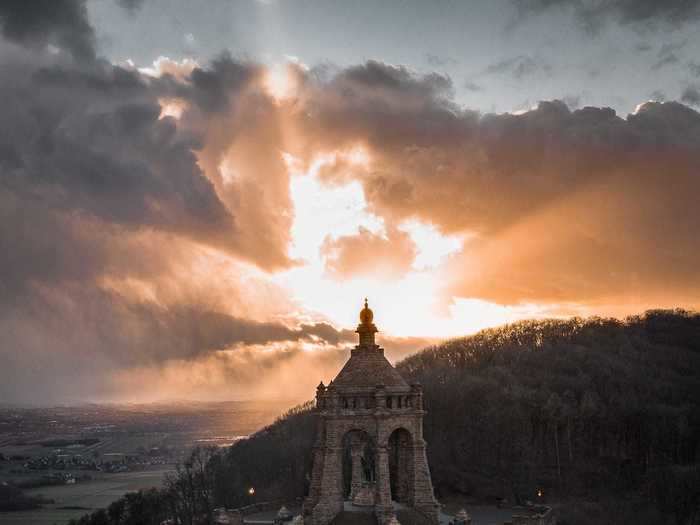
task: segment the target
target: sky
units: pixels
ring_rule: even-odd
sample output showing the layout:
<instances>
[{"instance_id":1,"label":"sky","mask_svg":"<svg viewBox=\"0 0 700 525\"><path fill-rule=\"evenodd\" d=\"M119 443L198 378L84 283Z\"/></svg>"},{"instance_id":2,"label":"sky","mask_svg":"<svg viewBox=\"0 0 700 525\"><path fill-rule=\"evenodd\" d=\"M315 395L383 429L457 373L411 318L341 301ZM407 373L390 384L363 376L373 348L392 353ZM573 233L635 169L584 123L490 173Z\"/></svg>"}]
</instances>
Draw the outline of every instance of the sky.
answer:
<instances>
[{"instance_id":1,"label":"sky","mask_svg":"<svg viewBox=\"0 0 700 525\"><path fill-rule=\"evenodd\" d=\"M364 297L369 299L387 356L394 361L438 341L525 319L596 315L622 317L653 308L697 308L700 303L700 112L700 1L607 0L379 1L243 0L239 1L91 0L8 0L0 4L0 362L0 401L31 404L180 399L309 399L320 379L330 380L347 357Z\"/></svg>"}]
</instances>

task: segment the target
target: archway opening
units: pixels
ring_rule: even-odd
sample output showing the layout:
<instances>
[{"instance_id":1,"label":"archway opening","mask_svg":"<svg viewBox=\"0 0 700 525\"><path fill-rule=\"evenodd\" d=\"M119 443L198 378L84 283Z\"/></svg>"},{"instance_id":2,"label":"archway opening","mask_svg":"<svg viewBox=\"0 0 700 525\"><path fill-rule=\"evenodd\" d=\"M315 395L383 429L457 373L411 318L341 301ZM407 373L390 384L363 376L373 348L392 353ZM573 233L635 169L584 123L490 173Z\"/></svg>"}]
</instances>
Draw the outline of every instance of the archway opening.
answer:
<instances>
[{"instance_id":1,"label":"archway opening","mask_svg":"<svg viewBox=\"0 0 700 525\"><path fill-rule=\"evenodd\" d=\"M405 428L398 428L392 432L389 438L388 445L389 461L390 483L392 500L402 503L412 504L413 488L414 482L413 461L413 444L411 435Z\"/></svg>"},{"instance_id":2,"label":"archway opening","mask_svg":"<svg viewBox=\"0 0 700 525\"><path fill-rule=\"evenodd\" d=\"M351 430L345 434L342 441L343 451L343 498L359 505L374 505L376 483L376 449L374 441L367 432L360 430Z\"/></svg>"}]
</instances>

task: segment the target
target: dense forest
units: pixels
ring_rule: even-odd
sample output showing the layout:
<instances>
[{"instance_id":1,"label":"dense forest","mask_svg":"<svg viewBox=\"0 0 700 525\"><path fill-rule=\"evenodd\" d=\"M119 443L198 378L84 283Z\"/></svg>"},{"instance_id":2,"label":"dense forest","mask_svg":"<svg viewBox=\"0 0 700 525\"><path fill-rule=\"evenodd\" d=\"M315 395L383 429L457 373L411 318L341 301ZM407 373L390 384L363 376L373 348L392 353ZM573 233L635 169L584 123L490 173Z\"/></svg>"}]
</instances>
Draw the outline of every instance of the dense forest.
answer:
<instances>
[{"instance_id":1,"label":"dense forest","mask_svg":"<svg viewBox=\"0 0 700 525\"><path fill-rule=\"evenodd\" d=\"M560 503L560 523L674 523L678 525L700 523L700 315L684 311L650 311L623 321L600 318L520 322L430 347L398 363L397 368L408 381L423 383L426 414L424 431L437 498L468 497L478 501L508 501L514 504L536 499ZM256 487L256 501L302 498L307 487L315 425L310 403L294 409L267 428L223 451L197 450L161 490L129 495L104 510L75 522L83 525L157 523L166 517L177 517L181 523L192 524L197 516L208 520L215 506L237 507L252 502L247 488Z\"/></svg>"}]
</instances>

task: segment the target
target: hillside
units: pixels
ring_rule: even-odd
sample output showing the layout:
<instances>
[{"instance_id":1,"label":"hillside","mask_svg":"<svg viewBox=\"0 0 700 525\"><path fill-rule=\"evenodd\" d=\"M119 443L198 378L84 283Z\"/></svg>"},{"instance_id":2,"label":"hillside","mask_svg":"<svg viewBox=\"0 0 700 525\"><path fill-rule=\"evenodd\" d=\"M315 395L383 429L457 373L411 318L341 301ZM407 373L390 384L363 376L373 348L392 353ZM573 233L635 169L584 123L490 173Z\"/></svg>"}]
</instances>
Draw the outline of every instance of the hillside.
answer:
<instances>
[{"instance_id":1,"label":"hillside","mask_svg":"<svg viewBox=\"0 0 700 525\"><path fill-rule=\"evenodd\" d=\"M439 499L456 496L495 501L503 498L513 502L536 499L538 489L546 500L594 501L584 508L586 518L579 519L573 511L566 523L585 523L599 513L596 523L628 523L635 511L649 523L686 522L698 506L700 434L700 315L683 311L653 311L621 321L601 318L520 322L427 348L396 365L406 379L423 383L427 413L424 430L434 483ZM209 461L206 478L212 493L206 504L233 507L249 503L248 487L255 487L257 500L301 498L306 491L315 426L310 404L294 410L266 428ZM612 498L615 505L605 507L606 498ZM611 517L610 507L620 514Z\"/></svg>"},{"instance_id":2,"label":"hillside","mask_svg":"<svg viewBox=\"0 0 700 525\"><path fill-rule=\"evenodd\" d=\"M691 313L657 311L623 321L606 319L524 322L481 332L475 336L454 340L418 353L397 365L403 376L424 384L428 413L424 427L434 476L439 489L485 496L534 499L535 487L566 494L586 492L601 486L622 490L639 487L649 469L659 465L697 463L700 440L700 317Z\"/></svg>"}]
</instances>

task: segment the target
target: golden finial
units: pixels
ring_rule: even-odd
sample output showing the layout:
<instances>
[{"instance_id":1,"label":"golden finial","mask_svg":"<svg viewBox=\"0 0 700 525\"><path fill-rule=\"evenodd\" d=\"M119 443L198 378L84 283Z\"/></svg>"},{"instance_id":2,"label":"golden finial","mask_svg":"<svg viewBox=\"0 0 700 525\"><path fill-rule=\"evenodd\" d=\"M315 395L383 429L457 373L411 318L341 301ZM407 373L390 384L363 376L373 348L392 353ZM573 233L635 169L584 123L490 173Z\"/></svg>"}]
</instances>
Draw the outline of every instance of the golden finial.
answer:
<instances>
[{"instance_id":1,"label":"golden finial","mask_svg":"<svg viewBox=\"0 0 700 525\"><path fill-rule=\"evenodd\" d=\"M368 301L365 297L364 307L360 313L360 319L361 323L367 325L372 323L373 318L373 314L372 310L368 306Z\"/></svg>"}]
</instances>

